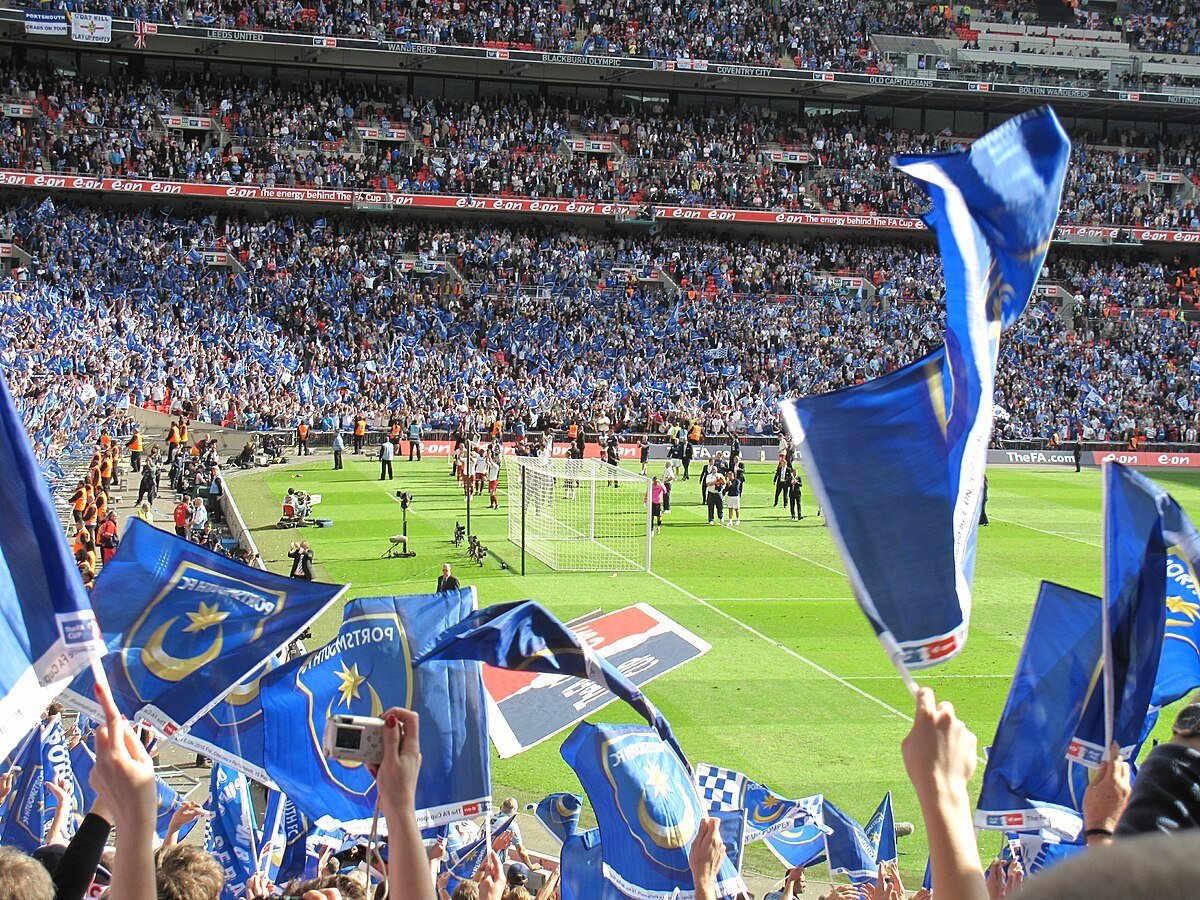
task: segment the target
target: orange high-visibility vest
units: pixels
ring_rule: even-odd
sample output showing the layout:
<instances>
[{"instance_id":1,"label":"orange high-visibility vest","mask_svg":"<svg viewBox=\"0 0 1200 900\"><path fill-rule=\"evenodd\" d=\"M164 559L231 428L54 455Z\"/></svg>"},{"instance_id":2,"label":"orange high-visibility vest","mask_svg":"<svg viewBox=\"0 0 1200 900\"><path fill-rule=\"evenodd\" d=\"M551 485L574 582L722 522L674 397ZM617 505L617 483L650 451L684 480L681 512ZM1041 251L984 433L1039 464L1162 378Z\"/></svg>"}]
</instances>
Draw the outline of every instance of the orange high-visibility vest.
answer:
<instances>
[{"instance_id":1,"label":"orange high-visibility vest","mask_svg":"<svg viewBox=\"0 0 1200 900\"><path fill-rule=\"evenodd\" d=\"M127 446L130 451L135 452L141 452L143 449L143 444L141 436L139 433L135 432Z\"/></svg>"}]
</instances>

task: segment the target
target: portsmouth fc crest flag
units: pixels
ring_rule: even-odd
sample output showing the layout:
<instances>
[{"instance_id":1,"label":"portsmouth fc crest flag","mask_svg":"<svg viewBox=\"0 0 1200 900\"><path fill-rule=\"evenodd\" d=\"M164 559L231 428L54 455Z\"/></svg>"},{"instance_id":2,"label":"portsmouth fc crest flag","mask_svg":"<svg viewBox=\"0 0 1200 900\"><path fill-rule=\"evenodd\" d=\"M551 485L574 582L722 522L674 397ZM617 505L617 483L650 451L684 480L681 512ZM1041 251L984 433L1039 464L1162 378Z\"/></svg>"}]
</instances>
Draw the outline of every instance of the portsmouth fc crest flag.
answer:
<instances>
[{"instance_id":1,"label":"portsmouth fc crest flag","mask_svg":"<svg viewBox=\"0 0 1200 900\"><path fill-rule=\"evenodd\" d=\"M1192 565L1176 545L1169 549L1167 560L1166 610L1165 637L1153 696L1151 702L1152 707L1159 708L1179 700L1200 685L1200 595L1197 588L1197 567Z\"/></svg>"},{"instance_id":2,"label":"portsmouth fc crest flag","mask_svg":"<svg viewBox=\"0 0 1200 900\"><path fill-rule=\"evenodd\" d=\"M131 720L145 719L169 737L187 728L223 698L229 690L317 618L347 588L289 578L249 567L132 518L118 551L101 572L92 591L92 601L109 654L104 665L117 707ZM92 673L84 672L70 685L71 701L94 719L104 717L94 699Z\"/></svg>"},{"instance_id":3,"label":"portsmouth fc crest flag","mask_svg":"<svg viewBox=\"0 0 1200 900\"><path fill-rule=\"evenodd\" d=\"M1087 698L1099 694L1102 654L1102 601L1098 597L1043 581L1034 609L1022 651L987 761L975 817L976 828L1003 831L1043 830L1073 841L1082 827L1082 792L1087 783L1087 770L1067 757Z\"/></svg>"},{"instance_id":4,"label":"portsmouth fc crest flag","mask_svg":"<svg viewBox=\"0 0 1200 900\"><path fill-rule=\"evenodd\" d=\"M394 705L419 713L422 768L416 791L417 817L420 827L429 828L486 813L490 803L490 762L480 662L436 659L414 667L414 651L470 614L476 604L473 589L430 595L360 598L347 603L337 636L328 644L265 675L258 691L263 713L265 769L272 780L310 820L323 827L332 821L350 833L368 833L376 798L374 777L360 764L346 764L324 757L321 747L326 721L335 714L377 717Z\"/></svg>"},{"instance_id":5,"label":"portsmouth fc crest flag","mask_svg":"<svg viewBox=\"0 0 1200 900\"><path fill-rule=\"evenodd\" d=\"M1099 765L1110 742L1117 742L1125 759L1130 757L1141 739L1159 671L1165 631L1168 558L1170 549L1194 565L1200 564L1200 534L1181 507L1167 492L1145 476L1116 462L1104 463L1104 509L1103 562L1104 568L1103 689L1090 695L1069 754L1087 767Z\"/></svg>"},{"instance_id":6,"label":"portsmouth fc crest flag","mask_svg":"<svg viewBox=\"0 0 1200 900\"><path fill-rule=\"evenodd\" d=\"M583 805L583 798L575 793L551 793L541 801L526 807L534 812L534 816L560 846L569 838L580 831L579 821Z\"/></svg>"},{"instance_id":7,"label":"portsmouth fc crest flag","mask_svg":"<svg viewBox=\"0 0 1200 900\"><path fill-rule=\"evenodd\" d=\"M974 143L968 151L900 157L893 163L917 182L933 203L925 221L937 234L945 276L946 328L943 348L891 374L831 393L785 401L780 407L824 508L859 603L893 662L908 669L928 668L955 656L965 644L970 610L977 524L984 491L984 466L992 425L994 385L1001 331L1016 322L1031 296L1054 231L1070 144L1053 112L1047 108L1017 116Z\"/></svg>"},{"instance_id":8,"label":"portsmouth fc crest flag","mask_svg":"<svg viewBox=\"0 0 1200 900\"><path fill-rule=\"evenodd\" d=\"M696 896L687 858L705 812L691 776L676 752L649 727L584 723L576 727L561 748L562 758L576 771L597 819L603 847L603 873L606 881L632 900L658 900L672 895L687 900ZM717 876L717 898L733 897L747 891L733 863L726 857Z\"/></svg>"},{"instance_id":9,"label":"portsmouth fc crest flag","mask_svg":"<svg viewBox=\"0 0 1200 900\"><path fill-rule=\"evenodd\" d=\"M746 811L745 842L754 842L776 833L793 830L805 825L820 823L822 800L820 795L794 800L782 798L765 786L753 781L740 772L706 764L699 764L695 769L696 783L703 801L712 815L742 809Z\"/></svg>"},{"instance_id":10,"label":"portsmouth fc crest flag","mask_svg":"<svg viewBox=\"0 0 1200 900\"><path fill-rule=\"evenodd\" d=\"M37 722L42 711L75 674L104 652L89 599L62 532L41 470L6 382L0 375L0 469L5 473L0 495L0 641L0 757L10 752Z\"/></svg>"},{"instance_id":11,"label":"portsmouth fc crest flag","mask_svg":"<svg viewBox=\"0 0 1200 900\"><path fill-rule=\"evenodd\" d=\"M229 690L225 697L196 721L186 733L179 733L173 739L175 743L233 768L268 787L275 787L265 769L263 734L263 711L261 699L261 687L264 677L281 665L277 657L272 656L242 681Z\"/></svg>"}]
</instances>

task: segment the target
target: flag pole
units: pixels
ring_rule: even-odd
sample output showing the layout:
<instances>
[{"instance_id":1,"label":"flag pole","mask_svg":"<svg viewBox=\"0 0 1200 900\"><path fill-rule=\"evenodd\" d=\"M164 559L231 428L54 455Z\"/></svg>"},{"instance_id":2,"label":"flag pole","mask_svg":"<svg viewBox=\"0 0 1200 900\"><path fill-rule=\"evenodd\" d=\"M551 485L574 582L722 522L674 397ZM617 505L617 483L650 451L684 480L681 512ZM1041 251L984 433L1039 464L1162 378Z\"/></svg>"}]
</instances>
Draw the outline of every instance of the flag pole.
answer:
<instances>
[{"instance_id":1,"label":"flag pole","mask_svg":"<svg viewBox=\"0 0 1200 900\"><path fill-rule=\"evenodd\" d=\"M1113 671L1113 654L1110 604L1113 599L1111 595L1112 588L1109 582L1109 522L1108 511L1112 464L1111 460L1102 462L1103 483L1102 496L1102 515L1103 529L1101 550L1102 554L1103 583L1101 616L1102 624L1102 666L1104 701L1104 718L1105 740L1102 759L1110 760L1114 734L1115 700L1115 675Z\"/></svg>"}]
</instances>

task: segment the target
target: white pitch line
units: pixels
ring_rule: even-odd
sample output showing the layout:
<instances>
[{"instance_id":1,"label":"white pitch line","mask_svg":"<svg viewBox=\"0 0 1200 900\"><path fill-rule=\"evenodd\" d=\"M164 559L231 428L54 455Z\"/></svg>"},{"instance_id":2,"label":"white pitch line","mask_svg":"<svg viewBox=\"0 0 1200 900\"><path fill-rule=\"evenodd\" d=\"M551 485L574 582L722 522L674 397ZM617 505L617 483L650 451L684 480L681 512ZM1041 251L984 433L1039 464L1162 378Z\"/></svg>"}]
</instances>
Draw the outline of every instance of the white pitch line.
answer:
<instances>
[{"instance_id":1,"label":"white pitch line","mask_svg":"<svg viewBox=\"0 0 1200 900\"><path fill-rule=\"evenodd\" d=\"M1072 536L1065 533L1047 530L1024 523L1006 519L996 516L990 516L988 518L1051 536L1057 537L1090 546L1100 548L1100 543Z\"/></svg>"},{"instance_id":2,"label":"white pitch line","mask_svg":"<svg viewBox=\"0 0 1200 900\"><path fill-rule=\"evenodd\" d=\"M881 707L891 714L911 723L913 718L820 665L770 637L741 620L673 582L656 572L650 570L649 574L668 586L769 644L777 648L844 687Z\"/></svg>"},{"instance_id":3,"label":"white pitch line","mask_svg":"<svg viewBox=\"0 0 1200 900\"><path fill-rule=\"evenodd\" d=\"M940 674L933 672L922 672L922 678L935 679L1012 679L1011 675L998 673L992 674L985 674L981 673L975 674L970 673ZM845 676L848 681L868 680L893 681L896 676L892 675L871 675Z\"/></svg>"},{"instance_id":4,"label":"white pitch line","mask_svg":"<svg viewBox=\"0 0 1200 900\"><path fill-rule=\"evenodd\" d=\"M823 563L746 531L739 526L731 526L725 530L731 531L797 558L837 575L845 577L846 573L842 570Z\"/></svg>"}]
</instances>

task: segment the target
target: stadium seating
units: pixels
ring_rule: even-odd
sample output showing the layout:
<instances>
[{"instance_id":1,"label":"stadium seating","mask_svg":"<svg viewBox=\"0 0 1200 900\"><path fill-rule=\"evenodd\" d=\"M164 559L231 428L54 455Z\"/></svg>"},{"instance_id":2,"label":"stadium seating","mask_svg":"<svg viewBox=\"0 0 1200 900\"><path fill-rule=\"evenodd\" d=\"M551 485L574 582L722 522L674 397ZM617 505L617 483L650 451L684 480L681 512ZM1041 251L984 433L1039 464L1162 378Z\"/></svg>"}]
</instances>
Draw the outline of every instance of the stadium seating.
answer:
<instances>
[{"instance_id":1,"label":"stadium seating","mask_svg":"<svg viewBox=\"0 0 1200 900\"><path fill-rule=\"evenodd\" d=\"M123 211L62 204L7 208L0 220L34 261L0 286L15 383L45 409L75 409L69 398L85 384L104 392L87 400L97 414L121 402L184 410L204 421L252 428L290 427L304 414L322 428L344 423L359 409L382 423L397 411L419 411L433 428L457 428L467 417L498 409L535 430L583 408L604 408L621 430L644 430L663 409L687 412L706 424L730 420L751 435L776 432L776 400L789 393L836 387L892 370L931 349L940 334L940 263L932 248L855 240L743 241L664 236L645 242L541 230L413 224L383 230L357 220L180 216L168 210ZM1043 298L1004 347L997 401L1007 416L998 425L999 440L1064 438L1075 424L1096 440L1124 440L1136 426L1152 441L1195 440L1195 328L1174 314L1190 307L1191 274L1153 260L1099 260L1085 253L1053 254L1048 275L1060 299ZM60 444L88 441L85 425L73 421L73 433L55 435ZM67 302L79 315L60 320L51 312ZM70 376L66 380L38 378L51 370ZM99 347L124 348L101 357ZM1062 297L1074 308L1060 315Z\"/></svg>"},{"instance_id":2,"label":"stadium seating","mask_svg":"<svg viewBox=\"0 0 1200 900\"><path fill-rule=\"evenodd\" d=\"M410 193L533 197L729 208L907 215L919 213L923 199L888 163L893 152L937 149L974 136L924 135L849 115L803 120L751 105L691 115L651 104L648 108L536 103L513 98L457 102L371 94L347 84L309 84L302 91L273 81L250 85L219 81L90 81L42 72L8 72L9 95L35 105L39 119L5 118L0 125L0 168L216 183L380 189ZM1100 135L1077 148L1065 198L1063 224L1200 230L1194 170L1195 146L1189 135L1156 142L1132 132L1115 145ZM189 115L191 128L176 127Z\"/></svg>"}]
</instances>

